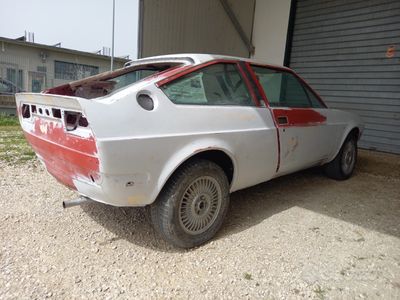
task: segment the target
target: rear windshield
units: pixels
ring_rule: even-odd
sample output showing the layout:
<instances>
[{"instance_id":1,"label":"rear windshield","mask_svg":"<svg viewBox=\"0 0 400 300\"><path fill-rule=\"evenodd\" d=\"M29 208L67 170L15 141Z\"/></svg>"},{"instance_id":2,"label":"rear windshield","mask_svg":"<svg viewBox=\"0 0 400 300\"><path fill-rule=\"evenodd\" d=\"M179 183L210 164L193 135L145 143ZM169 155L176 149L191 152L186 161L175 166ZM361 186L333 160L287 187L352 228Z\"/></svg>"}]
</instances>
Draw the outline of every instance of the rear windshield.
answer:
<instances>
[{"instance_id":1,"label":"rear windshield","mask_svg":"<svg viewBox=\"0 0 400 300\"><path fill-rule=\"evenodd\" d=\"M87 82L77 87L75 91L75 96L90 99L104 96L109 94L115 91L123 88L140 80L163 71L163 69L139 69L118 76L112 77L106 80L95 80Z\"/></svg>"},{"instance_id":2,"label":"rear windshield","mask_svg":"<svg viewBox=\"0 0 400 300\"><path fill-rule=\"evenodd\" d=\"M73 96L77 96L82 98L91 99L104 96L114 92L150 76L156 75L173 67L181 65L177 63L159 63L155 64L133 66L121 69L111 72L107 72L96 75L77 81L46 90L44 93Z\"/></svg>"}]
</instances>

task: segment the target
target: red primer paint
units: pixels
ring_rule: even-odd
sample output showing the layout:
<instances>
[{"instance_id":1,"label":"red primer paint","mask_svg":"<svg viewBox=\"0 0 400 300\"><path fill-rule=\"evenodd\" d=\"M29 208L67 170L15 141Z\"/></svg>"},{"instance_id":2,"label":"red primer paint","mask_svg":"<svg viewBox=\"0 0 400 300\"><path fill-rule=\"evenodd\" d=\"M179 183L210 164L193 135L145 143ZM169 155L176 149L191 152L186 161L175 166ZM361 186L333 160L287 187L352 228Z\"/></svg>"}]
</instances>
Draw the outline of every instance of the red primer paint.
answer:
<instances>
[{"instance_id":1,"label":"red primer paint","mask_svg":"<svg viewBox=\"0 0 400 300\"><path fill-rule=\"evenodd\" d=\"M187 69L192 67L192 65L180 65L168 69L158 73L154 74L143 79L145 81L150 81L154 79L158 79L161 81L166 79L177 74L186 70Z\"/></svg>"},{"instance_id":2,"label":"red primer paint","mask_svg":"<svg viewBox=\"0 0 400 300\"><path fill-rule=\"evenodd\" d=\"M214 64L223 63L228 63L237 64L237 60L216 59L216 60L207 61L207 62L196 65L189 65L184 68L178 72L163 79L157 82L155 86L160 87L170 82L186 75L190 73L203 68Z\"/></svg>"},{"instance_id":3,"label":"red primer paint","mask_svg":"<svg viewBox=\"0 0 400 300\"><path fill-rule=\"evenodd\" d=\"M326 122L326 117L318 112L312 109L306 108L295 108L285 109L273 108L272 110L276 121L280 117L286 117L288 120L288 124L276 124L280 127L303 126L313 126L323 124Z\"/></svg>"},{"instance_id":4,"label":"red primer paint","mask_svg":"<svg viewBox=\"0 0 400 300\"><path fill-rule=\"evenodd\" d=\"M69 84L66 84L52 88L44 90L43 93L48 94L53 94L70 96L74 96L74 92L71 88Z\"/></svg>"},{"instance_id":5,"label":"red primer paint","mask_svg":"<svg viewBox=\"0 0 400 300\"><path fill-rule=\"evenodd\" d=\"M246 63L246 66L248 71L251 76L251 78L255 84L262 98L265 103L266 107L269 107L269 103L268 102L267 97L262 87L257 78L255 73L252 69L249 63Z\"/></svg>"},{"instance_id":6,"label":"red primer paint","mask_svg":"<svg viewBox=\"0 0 400 300\"><path fill-rule=\"evenodd\" d=\"M64 131L62 127L55 126L54 122L41 119L35 119L33 132L25 132L25 135L35 152L42 158L47 169L58 181L71 188L76 189L73 182L74 179L83 178L87 179L87 181L91 181L91 176L95 179L99 179L99 160L97 156L97 148L93 136L86 138L74 136Z\"/></svg>"},{"instance_id":7,"label":"red primer paint","mask_svg":"<svg viewBox=\"0 0 400 300\"><path fill-rule=\"evenodd\" d=\"M73 149L76 151L89 154L90 155L94 155L97 153L97 149L95 141L93 136L86 138L81 137L70 133L65 132L60 120L58 121L54 120L54 121L47 120L43 118L34 118L34 135L49 142L57 144L65 148Z\"/></svg>"},{"instance_id":8,"label":"red primer paint","mask_svg":"<svg viewBox=\"0 0 400 300\"><path fill-rule=\"evenodd\" d=\"M296 78L310 90L321 104L323 107L327 108L327 106L318 93L302 78L295 72L291 69L284 67L274 66L265 64L253 63L247 63L249 70L252 75L253 79L259 85L259 89L263 90L257 79L255 74L251 67L251 65L268 68L269 69L276 70L281 72L285 72L293 74Z\"/></svg>"},{"instance_id":9,"label":"red primer paint","mask_svg":"<svg viewBox=\"0 0 400 300\"><path fill-rule=\"evenodd\" d=\"M280 167L280 159L281 155L280 154L281 150L280 145L280 137L278 125L275 118L272 110L269 104L268 100L263 88L262 87L257 78L255 73L251 67L249 63L246 63L246 66L251 76L251 78L256 85L257 89L259 90L259 94L260 94L264 102L270 113L276 129L277 138L278 154L276 172L278 172Z\"/></svg>"},{"instance_id":10,"label":"red primer paint","mask_svg":"<svg viewBox=\"0 0 400 300\"><path fill-rule=\"evenodd\" d=\"M237 63L237 66L240 72L241 76L244 80L248 90L249 90L250 93L254 103L255 103L255 105L259 107L260 105L259 99L257 99L257 97L253 88L251 85L251 84L241 65Z\"/></svg>"}]
</instances>

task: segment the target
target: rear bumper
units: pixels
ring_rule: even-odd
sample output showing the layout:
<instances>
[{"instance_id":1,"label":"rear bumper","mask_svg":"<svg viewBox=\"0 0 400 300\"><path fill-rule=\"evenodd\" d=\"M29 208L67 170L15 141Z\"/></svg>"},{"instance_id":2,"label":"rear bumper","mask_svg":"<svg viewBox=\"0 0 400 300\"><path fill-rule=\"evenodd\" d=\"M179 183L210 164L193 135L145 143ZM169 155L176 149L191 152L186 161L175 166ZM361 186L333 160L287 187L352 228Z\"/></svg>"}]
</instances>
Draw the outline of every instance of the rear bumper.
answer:
<instances>
[{"instance_id":1,"label":"rear bumper","mask_svg":"<svg viewBox=\"0 0 400 300\"><path fill-rule=\"evenodd\" d=\"M134 206L141 207L150 204L151 195L150 182L150 174L146 173L120 174L114 175L99 172L99 163L100 159L96 156L90 155L49 142L33 135L25 133L26 137L34 149L39 159L44 165L47 171L58 181L64 185L76 191L81 195L89 198L95 201L114 206Z\"/></svg>"},{"instance_id":2,"label":"rear bumper","mask_svg":"<svg viewBox=\"0 0 400 300\"><path fill-rule=\"evenodd\" d=\"M96 155L82 152L57 144L30 133L25 133L26 138L29 142L39 158L45 166L48 172L56 178L61 183L77 191L77 188L73 181L79 180L88 181L95 181L99 176L99 161Z\"/></svg>"},{"instance_id":3,"label":"rear bumper","mask_svg":"<svg viewBox=\"0 0 400 300\"><path fill-rule=\"evenodd\" d=\"M101 172L100 167L101 158L97 150L95 139L91 136L84 138L66 133L60 125L41 121L41 118L32 123L24 123L23 127L26 138L49 173L64 185L76 191L83 196L87 197L95 201L115 206L144 206L151 203L152 196L151 195L150 181L151 175L146 172L138 172L130 174L112 174Z\"/></svg>"},{"instance_id":4,"label":"rear bumper","mask_svg":"<svg viewBox=\"0 0 400 300\"><path fill-rule=\"evenodd\" d=\"M101 174L99 182L90 182L85 180L77 179L74 180L74 185L80 195L87 197L95 201L114 206L123 207L142 207L151 203L150 199L152 199L150 195L149 183L146 179L150 176L146 174L139 174L122 175L115 175Z\"/></svg>"}]
</instances>

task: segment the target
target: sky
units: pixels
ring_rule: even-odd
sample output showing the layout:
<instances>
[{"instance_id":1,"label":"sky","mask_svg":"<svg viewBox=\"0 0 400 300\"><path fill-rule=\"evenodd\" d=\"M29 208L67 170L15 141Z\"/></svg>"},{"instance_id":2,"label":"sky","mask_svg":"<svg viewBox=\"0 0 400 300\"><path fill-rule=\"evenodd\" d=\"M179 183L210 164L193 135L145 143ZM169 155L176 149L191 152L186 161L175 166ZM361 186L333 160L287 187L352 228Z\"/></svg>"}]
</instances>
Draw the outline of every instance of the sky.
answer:
<instances>
[{"instance_id":1,"label":"sky","mask_svg":"<svg viewBox=\"0 0 400 300\"><path fill-rule=\"evenodd\" d=\"M25 31L34 33L35 42L48 45L52 45L61 42L61 47L90 52L94 52L106 47L112 48L112 0L0 0L0 37L15 38L23 36ZM128 56L132 59L137 57L138 10L138 0L115 0L115 56Z\"/></svg>"}]
</instances>

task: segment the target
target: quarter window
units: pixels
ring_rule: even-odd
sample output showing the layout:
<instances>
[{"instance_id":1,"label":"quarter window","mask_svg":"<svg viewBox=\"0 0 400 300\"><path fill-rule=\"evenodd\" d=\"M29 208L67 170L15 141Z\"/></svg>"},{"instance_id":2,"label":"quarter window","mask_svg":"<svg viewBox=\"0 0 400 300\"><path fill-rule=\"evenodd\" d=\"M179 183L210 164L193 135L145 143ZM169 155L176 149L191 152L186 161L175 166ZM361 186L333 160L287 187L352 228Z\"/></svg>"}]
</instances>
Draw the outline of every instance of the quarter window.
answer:
<instances>
[{"instance_id":1,"label":"quarter window","mask_svg":"<svg viewBox=\"0 0 400 300\"><path fill-rule=\"evenodd\" d=\"M296 78L292 73L279 70L253 66L253 69L260 83L264 90L271 107L295 107L299 108L314 107L323 107L315 95Z\"/></svg>"},{"instance_id":2,"label":"quarter window","mask_svg":"<svg viewBox=\"0 0 400 300\"><path fill-rule=\"evenodd\" d=\"M173 103L178 104L207 105L230 105L255 106L245 83L239 72L236 64L221 63L205 67L199 70L186 75L176 80L161 87L164 92Z\"/></svg>"}]
</instances>

